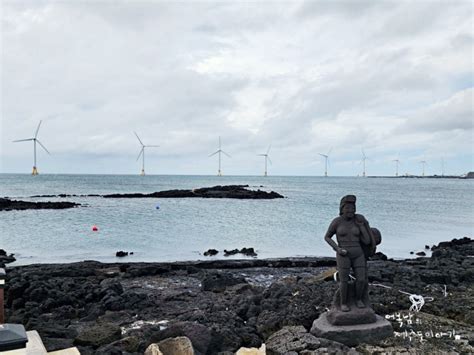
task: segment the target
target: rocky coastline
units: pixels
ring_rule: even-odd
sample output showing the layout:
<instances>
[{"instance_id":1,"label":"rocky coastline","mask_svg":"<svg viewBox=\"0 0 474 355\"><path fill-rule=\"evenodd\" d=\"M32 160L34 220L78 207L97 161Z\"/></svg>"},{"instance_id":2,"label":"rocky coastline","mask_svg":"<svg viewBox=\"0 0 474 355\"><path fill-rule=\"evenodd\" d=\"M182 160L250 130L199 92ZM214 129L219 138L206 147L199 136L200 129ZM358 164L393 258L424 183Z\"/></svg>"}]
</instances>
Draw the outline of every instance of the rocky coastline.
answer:
<instances>
[{"instance_id":1,"label":"rocky coastline","mask_svg":"<svg viewBox=\"0 0 474 355\"><path fill-rule=\"evenodd\" d=\"M5 292L6 322L21 323L29 330L38 330L48 351L75 346L84 354L143 354L149 345L172 337L185 336L191 341L195 354L215 354L230 355L242 347L260 347L265 344L267 354L370 353L472 353L474 349L474 240L467 237L437 244L431 256L404 260L395 260L378 256L376 260L369 261L370 298L375 312L391 322L396 334L376 344L361 344L353 348L314 336L309 331L314 320L330 306L337 284L334 280L335 258L309 258L218 260L193 262L157 263L102 263L91 261L67 264L43 264L8 267ZM420 312L410 311L412 304L409 295L422 296L424 301Z\"/></svg>"}]
</instances>

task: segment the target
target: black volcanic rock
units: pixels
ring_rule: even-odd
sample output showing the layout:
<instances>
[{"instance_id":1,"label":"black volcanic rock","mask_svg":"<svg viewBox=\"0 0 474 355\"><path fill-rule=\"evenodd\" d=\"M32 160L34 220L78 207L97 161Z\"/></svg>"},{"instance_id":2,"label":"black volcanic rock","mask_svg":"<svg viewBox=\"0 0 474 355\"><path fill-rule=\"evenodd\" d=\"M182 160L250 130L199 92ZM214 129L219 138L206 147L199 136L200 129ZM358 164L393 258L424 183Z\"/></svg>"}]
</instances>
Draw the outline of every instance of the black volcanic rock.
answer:
<instances>
[{"instance_id":1,"label":"black volcanic rock","mask_svg":"<svg viewBox=\"0 0 474 355\"><path fill-rule=\"evenodd\" d=\"M4 264L10 263L16 261L16 259L13 254L8 255L6 251L4 249L0 249L0 267L4 267L6 265Z\"/></svg>"},{"instance_id":2,"label":"black volcanic rock","mask_svg":"<svg viewBox=\"0 0 474 355\"><path fill-rule=\"evenodd\" d=\"M253 257L257 256L257 254L254 250L254 248L245 248L245 247L240 250L236 249L230 250L224 250L224 256L229 256L234 255L239 253L248 256L253 256Z\"/></svg>"},{"instance_id":3,"label":"black volcanic rock","mask_svg":"<svg viewBox=\"0 0 474 355\"><path fill-rule=\"evenodd\" d=\"M35 209L63 209L72 208L81 205L76 203L70 202L32 202L28 201L12 200L5 198L0 198L0 211L22 210Z\"/></svg>"},{"instance_id":4,"label":"black volcanic rock","mask_svg":"<svg viewBox=\"0 0 474 355\"><path fill-rule=\"evenodd\" d=\"M218 250L214 249L211 249L207 250L205 253L204 251L204 256L213 256L218 254Z\"/></svg>"},{"instance_id":5,"label":"black volcanic rock","mask_svg":"<svg viewBox=\"0 0 474 355\"><path fill-rule=\"evenodd\" d=\"M221 185L212 187L187 190L171 190L156 192L148 194L139 193L119 194L113 194L103 195L104 198L189 198L193 197L208 198L223 198L246 199L268 199L283 198L285 197L273 191L269 192L263 191L259 189L257 191L245 189L249 185L235 185L219 186Z\"/></svg>"},{"instance_id":6,"label":"black volcanic rock","mask_svg":"<svg viewBox=\"0 0 474 355\"><path fill-rule=\"evenodd\" d=\"M76 344L83 354L145 353L146 345L167 337L187 335L192 341L197 354L227 352L235 353L240 347L259 347L261 343L266 343L268 353L280 351L280 345L287 344L298 347L302 344L300 354L317 350L324 353L336 353L341 350L340 345L313 339L303 328L287 328L302 326L307 330L315 319L330 306L337 284L332 277L321 277L336 265L335 258L305 258L259 259L250 258L239 260L218 260L166 263L100 263L91 261L67 264L44 264L16 266L7 269L5 288L5 313L7 323L23 323L27 330L37 329L49 351ZM449 331L455 329L463 341L457 342L445 336L440 338L426 338L423 343L395 337L389 338L375 345L378 353L408 352L413 353L436 353L427 349L428 344L447 352L472 353L474 317L474 242L469 237L439 244L430 257L401 260L369 260L368 276L372 303L375 312L383 316L406 310L411 306L410 294L424 295L426 301L421 311L412 315L424 321L419 325L414 324L424 334L431 329L438 332L442 320ZM396 331L401 327L396 320L390 320ZM372 353L376 351L364 351L361 347L361 353ZM283 329L289 330L272 335Z\"/></svg>"}]
</instances>

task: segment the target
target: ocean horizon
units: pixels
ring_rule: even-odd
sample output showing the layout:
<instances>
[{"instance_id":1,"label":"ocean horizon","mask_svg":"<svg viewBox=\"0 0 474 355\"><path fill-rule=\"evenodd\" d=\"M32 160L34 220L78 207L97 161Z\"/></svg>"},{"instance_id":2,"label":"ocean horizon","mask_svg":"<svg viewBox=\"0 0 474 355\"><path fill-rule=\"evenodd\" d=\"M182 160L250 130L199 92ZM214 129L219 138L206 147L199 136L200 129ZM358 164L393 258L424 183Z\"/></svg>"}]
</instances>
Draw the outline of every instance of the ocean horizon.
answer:
<instances>
[{"instance_id":1,"label":"ocean horizon","mask_svg":"<svg viewBox=\"0 0 474 355\"><path fill-rule=\"evenodd\" d=\"M79 208L59 210L2 211L0 220L1 248L16 255L17 260L13 265L40 263L58 263L94 260L105 262L156 262L224 259L223 251L253 246L259 258L335 256L333 251L323 239L330 222L338 215L339 201L345 194L357 195L357 212L364 215L372 227L378 228L382 234L382 243L378 249L390 257L409 259L411 251L420 251L441 241L473 235L474 225L474 181L466 179L411 179L378 177L249 176L163 175L44 174L36 176L25 174L0 174L0 196L31 201L70 201L82 204ZM255 200L176 198L106 199L99 197L37 198L30 197L36 195L134 193L148 193L165 190L209 187L217 185L247 185L253 190L274 191L284 195L285 199ZM216 257L205 257L202 253L211 248L220 250ZM130 257L116 258L115 253L120 250L134 252ZM98 232L91 231L94 224L99 228ZM228 258L244 258L238 255Z\"/></svg>"}]
</instances>

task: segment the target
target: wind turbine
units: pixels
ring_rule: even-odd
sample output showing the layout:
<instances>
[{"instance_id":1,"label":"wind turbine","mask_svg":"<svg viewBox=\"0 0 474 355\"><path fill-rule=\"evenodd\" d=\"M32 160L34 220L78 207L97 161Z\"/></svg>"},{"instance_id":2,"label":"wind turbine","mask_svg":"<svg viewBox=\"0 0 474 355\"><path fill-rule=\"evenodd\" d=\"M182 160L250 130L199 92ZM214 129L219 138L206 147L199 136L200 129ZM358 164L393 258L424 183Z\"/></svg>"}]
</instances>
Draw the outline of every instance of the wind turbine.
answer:
<instances>
[{"instance_id":1,"label":"wind turbine","mask_svg":"<svg viewBox=\"0 0 474 355\"><path fill-rule=\"evenodd\" d=\"M34 163L32 173L32 175L38 175L37 165L36 150L36 143L37 143L49 154L50 154L48 150L46 148L37 138L37 136L42 122L41 119L36 130L35 135L33 138L18 140L12 141L14 142L33 141L34 149Z\"/></svg>"},{"instance_id":2,"label":"wind turbine","mask_svg":"<svg viewBox=\"0 0 474 355\"><path fill-rule=\"evenodd\" d=\"M328 154L323 154L319 153L317 153L325 158L325 175L323 176L327 177L328 175L328 165L329 153L331 152L332 148L330 148L330 150L326 153Z\"/></svg>"},{"instance_id":3,"label":"wind turbine","mask_svg":"<svg viewBox=\"0 0 474 355\"><path fill-rule=\"evenodd\" d=\"M142 157L142 169L140 175L143 176L145 175L145 148L150 147L160 147L157 145L144 145L143 143L135 131L134 133L142 147L139 154L137 158L137 162L141 155Z\"/></svg>"},{"instance_id":4,"label":"wind turbine","mask_svg":"<svg viewBox=\"0 0 474 355\"><path fill-rule=\"evenodd\" d=\"M218 154L219 160L218 158L219 163L218 172L218 176L222 176L221 169L221 153L225 154L226 155L230 158L231 156L222 150L221 149L221 138L219 135L219 149L215 152L209 155L209 157L214 156L212 155Z\"/></svg>"},{"instance_id":5,"label":"wind turbine","mask_svg":"<svg viewBox=\"0 0 474 355\"><path fill-rule=\"evenodd\" d=\"M368 158L365 154L363 147L362 150L362 158L361 163L363 163L363 177L366 177L366 160L368 160Z\"/></svg>"},{"instance_id":6,"label":"wind turbine","mask_svg":"<svg viewBox=\"0 0 474 355\"><path fill-rule=\"evenodd\" d=\"M420 161L420 164L422 164L422 175L424 178L425 174L425 164L428 163L424 160Z\"/></svg>"},{"instance_id":7,"label":"wind turbine","mask_svg":"<svg viewBox=\"0 0 474 355\"><path fill-rule=\"evenodd\" d=\"M269 152L271 147L271 144L270 144L267 150L266 154L258 154L258 156L264 156L265 158L265 170L264 175L266 178L267 174L267 160L272 164L271 160L269 156Z\"/></svg>"},{"instance_id":8,"label":"wind turbine","mask_svg":"<svg viewBox=\"0 0 474 355\"><path fill-rule=\"evenodd\" d=\"M398 177L399 175L399 167L400 161L398 156L397 159L391 160L396 163L396 172L395 176Z\"/></svg>"}]
</instances>

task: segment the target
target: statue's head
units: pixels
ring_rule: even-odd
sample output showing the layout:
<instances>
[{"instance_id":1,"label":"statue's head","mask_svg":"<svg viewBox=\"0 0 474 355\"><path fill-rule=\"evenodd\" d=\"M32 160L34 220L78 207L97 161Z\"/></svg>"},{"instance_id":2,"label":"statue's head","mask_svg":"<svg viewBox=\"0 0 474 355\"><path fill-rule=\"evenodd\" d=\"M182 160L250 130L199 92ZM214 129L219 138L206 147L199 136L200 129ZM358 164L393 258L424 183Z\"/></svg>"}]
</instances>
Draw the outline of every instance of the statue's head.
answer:
<instances>
[{"instance_id":1,"label":"statue's head","mask_svg":"<svg viewBox=\"0 0 474 355\"><path fill-rule=\"evenodd\" d=\"M356 210L356 196L354 195L346 195L341 199L340 204L340 216L346 216L350 218L353 218L355 214Z\"/></svg>"}]
</instances>

